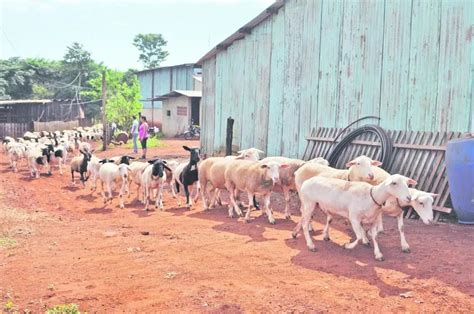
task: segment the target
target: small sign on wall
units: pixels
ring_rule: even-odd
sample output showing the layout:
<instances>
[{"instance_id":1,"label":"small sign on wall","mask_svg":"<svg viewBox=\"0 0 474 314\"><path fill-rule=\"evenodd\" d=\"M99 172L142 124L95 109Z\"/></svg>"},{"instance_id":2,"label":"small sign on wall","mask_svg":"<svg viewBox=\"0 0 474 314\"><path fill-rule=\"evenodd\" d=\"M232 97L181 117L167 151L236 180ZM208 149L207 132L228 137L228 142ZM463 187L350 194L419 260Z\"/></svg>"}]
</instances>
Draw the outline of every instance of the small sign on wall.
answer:
<instances>
[{"instance_id":1,"label":"small sign on wall","mask_svg":"<svg viewBox=\"0 0 474 314\"><path fill-rule=\"evenodd\" d=\"M177 109L177 115L182 116L187 116L187 107L182 107L178 106Z\"/></svg>"}]
</instances>

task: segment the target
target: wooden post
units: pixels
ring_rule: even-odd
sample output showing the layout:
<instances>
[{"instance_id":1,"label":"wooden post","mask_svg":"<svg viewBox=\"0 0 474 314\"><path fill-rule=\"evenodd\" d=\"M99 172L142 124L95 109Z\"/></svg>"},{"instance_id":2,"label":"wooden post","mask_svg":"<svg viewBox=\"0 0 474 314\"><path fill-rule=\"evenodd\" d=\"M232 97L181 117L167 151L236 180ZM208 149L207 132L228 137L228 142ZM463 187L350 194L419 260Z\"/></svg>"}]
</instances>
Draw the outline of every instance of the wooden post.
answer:
<instances>
[{"instance_id":1,"label":"wooden post","mask_svg":"<svg viewBox=\"0 0 474 314\"><path fill-rule=\"evenodd\" d=\"M107 150L107 143L108 129L106 113L106 74L105 70L102 74L102 114L103 134L103 151Z\"/></svg>"},{"instance_id":2,"label":"wooden post","mask_svg":"<svg viewBox=\"0 0 474 314\"><path fill-rule=\"evenodd\" d=\"M232 155L232 146L233 130L234 118L233 120L230 116L227 120L226 142L226 156L228 156Z\"/></svg>"},{"instance_id":3,"label":"wooden post","mask_svg":"<svg viewBox=\"0 0 474 314\"><path fill-rule=\"evenodd\" d=\"M151 98L152 96L151 105L152 107L151 126L154 126L154 100L153 100L155 96L154 93L155 70L153 68L152 73L152 86L151 90L152 92Z\"/></svg>"}]
</instances>

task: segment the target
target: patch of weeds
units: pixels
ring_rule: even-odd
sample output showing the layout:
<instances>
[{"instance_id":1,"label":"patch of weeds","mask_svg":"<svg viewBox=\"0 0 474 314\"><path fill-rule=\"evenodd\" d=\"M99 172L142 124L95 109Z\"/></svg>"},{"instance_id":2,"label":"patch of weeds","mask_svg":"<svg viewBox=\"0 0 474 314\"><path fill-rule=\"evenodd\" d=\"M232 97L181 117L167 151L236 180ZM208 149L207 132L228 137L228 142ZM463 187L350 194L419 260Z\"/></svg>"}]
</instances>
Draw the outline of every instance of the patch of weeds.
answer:
<instances>
[{"instance_id":1,"label":"patch of weeds","mask_svg":"<svg viewBox=\"0 0 474 314\"><path fill-rule=\"evenodd\" d=\"M14 310L15 306L15 305L12 299L8 299L4 306L4 310L7 312L12 312Z\"/></svg>"},{"instance_id":2,"label":"patch of weeds","mask_svg":"<svg viewBox=\"0 0 474 314\"><path fill-rule=\"evenodd\" d=\"M8 248L6 249L12 248L18 245L17 241L11 238L6 236L2 236L1 238L0 236L0 248Z\"/></svg>"},{"instance_id":3,"label":"patch of weeds","mask_svg":"<svg viewBox=\"0 0 474 314\"><path fill-rule=\"evenodd\" d=\"M57 305L51 308L49 308L46 312L46 314L80 314L80 312L78 306L79 305L74 304L70 303L72 304L67 304Z\"/></svg>"}]
</instances>

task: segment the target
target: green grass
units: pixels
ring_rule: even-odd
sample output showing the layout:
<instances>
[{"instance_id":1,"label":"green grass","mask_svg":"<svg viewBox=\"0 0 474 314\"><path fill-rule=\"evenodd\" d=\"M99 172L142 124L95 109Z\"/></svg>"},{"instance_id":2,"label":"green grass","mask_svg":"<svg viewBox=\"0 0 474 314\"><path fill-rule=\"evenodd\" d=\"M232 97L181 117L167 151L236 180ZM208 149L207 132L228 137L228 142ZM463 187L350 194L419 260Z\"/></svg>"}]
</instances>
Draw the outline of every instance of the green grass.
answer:
<instances>
[{"instance_id":1,"label":"green grass","mask_svg":"<svg viewBox=\"0 0 474 314\"><path fill-rule=\"evenodd\" d=\"M147 148L165 148L166 146L166 145L160 138L154 137L150 137L147 142ZM133 139L130 139L124 146L125 148L132 149L133 147ZM140 141L138 140L137 139L138 144L138 148L141 149Z\"/></svg>"},{"instance_id":2,"label":"green grass","mask_svg":"<svg viewBox=\"0 0 474 314\"><path fill-rule=\"evenodd\" d=\"M0 237L0 248L12 248L18 245L17 241L9 237L3 236L5 237Z\"/></svg>"},{"instance_id":3,"label":"green grass","mask_svg":"<svg viewBox=\"0 0 474 314\"><path fill-rule=\"evenodd\" d=\"M53 307L48 309L46 312L46 314L80 314L80 312L77 304L63 304L61 305L57 305Z\"/></svg>"}]
</instances>

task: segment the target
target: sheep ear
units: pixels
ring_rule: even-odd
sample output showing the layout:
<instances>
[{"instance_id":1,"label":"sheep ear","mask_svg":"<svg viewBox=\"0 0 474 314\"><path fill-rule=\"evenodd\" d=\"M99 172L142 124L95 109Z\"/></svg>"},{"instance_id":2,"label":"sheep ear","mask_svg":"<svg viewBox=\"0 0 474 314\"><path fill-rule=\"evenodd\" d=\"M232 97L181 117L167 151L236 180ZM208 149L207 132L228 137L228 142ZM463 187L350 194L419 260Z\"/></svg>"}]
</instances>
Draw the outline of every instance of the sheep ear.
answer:
<instances>
[{"instance_id":1,"label":"sheep ear","mask_svg":"<svg viewBox=\"0 0 474 314\"><path fill-rule=\"evenodd\" d=\"M374 159L371 163L372 166L376 166L378 167L382 166L382 162L375 160Z\"/></svg>"},{"instance_id":2,"label":"sheep ear","mask_svg":"<svg viewBox=\"0 0 474 314\"><path fill-rule=\"evenodd\" d=\"M171 170L168 166L164 165L164 168L169 171L172 172L172 168Z\"/></svg>"},{"instance_id":3,"label":"sheep ear","mask_svg":"<svg viewBox=\"0 0 474 314\"><path fill-rule=\"evenodd\" d=\"M163 164L167 164L167 161L163 160L162 159Z\"/></svg>"},{"instance_id":4,"label":"sheep ear","mask_svg":"<svg viewBox=\"0 0 474 314\"><path fill-rule=\"evenodd\" d=\"M156 159L152 160L149 160L148 163L150 164L154 164L156 161Z\"/></svg>"},{"instance_id":5,"label":"sheep ear","mask_svg":"<svg viewBox=\"0 0 474 314\"><path fill-rule=\"evenodd\" d=\"M346 167L349 168L357 163L353 160L351 162L350 160L347 164L346 162Z\"/></svg>"},{"instance_id":6,"label":"sheep ear","mask_svg":"<svg viewBox=\"0 0 474 314\"><path fill-rule=\"evenodd\" d=\"M132 160L137 159L135 157L129 156L127 157Z\"/></svg>"},{"instance_id":7,"label":"sheep ear","mask_svg":"<svg viewBox=\"0 0 474 314\"><path fill-rule=\"evenodd\" d=\"M436 193L428 193L431 197L435 198L440 195Z\"/></svg>"},{"instance_id":8,"label":"sheep ear","mask_svg":"<svg viewBox=\"0 0 474 314\"><path fill-rule=\"evenodd\" d=\"M287 164L286 164L279 165L281 166L279 167L284 169L289 167L289 165Z\"/></svg>"},{"instance_id":9,"label":"sheep ear","mask_svg":"<svg viewBox=\"0 0 474 314\"><path fill-rule=\"evenodd\" d=\"M257 149L256 150L257 152L261 154L264 154L264 151Z\"/></svg>"},{"instance_id":10,"label":"sheep ear","mask_svg":"<svg viewBox=\"0 0 474 314\"><path fill-rule=\"evenodd\" d=\"M408 177L407 183L410 185L416 185L417 183L417 181L413 179L409 178Z\"/></svg>"},{"instance_id":11,"label":"sheep ear","mask_svg":"<svg viewBox=\"0 0 474 314\"><path fill-rule=\"evenodd\" d=\"M187 146L184 145L182 146L184 150L185 148L186 151L190 151L191 149Z\"/></svg>"},{"instance_id":12,"label":"sheep ear","mask_svg":"<svg viewBox=\"0 0 474 314\"><path fill-rule=\"evenodd\" d=\"M244 155L242 154L239 155L234 159L239 160L243 160L244 159Z\"/></svg>"},{"instance_id":13,"label":"sheep ear","mask_svg":"<svg viewBox=\"0 0 474 314\"><path fill-rule=\"evenodd\" d=\"M269 168L268 165L264 164L263 163L260 167L264 169L267 168Z\"/></svg>"}]
</instances>

